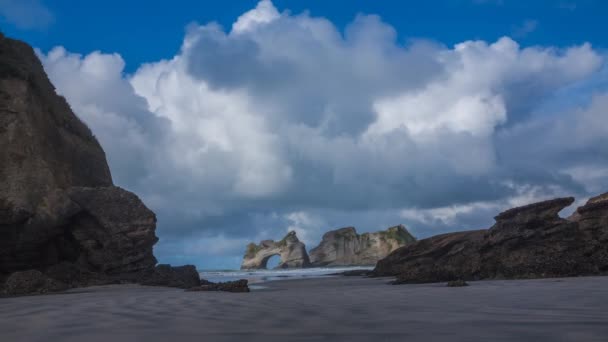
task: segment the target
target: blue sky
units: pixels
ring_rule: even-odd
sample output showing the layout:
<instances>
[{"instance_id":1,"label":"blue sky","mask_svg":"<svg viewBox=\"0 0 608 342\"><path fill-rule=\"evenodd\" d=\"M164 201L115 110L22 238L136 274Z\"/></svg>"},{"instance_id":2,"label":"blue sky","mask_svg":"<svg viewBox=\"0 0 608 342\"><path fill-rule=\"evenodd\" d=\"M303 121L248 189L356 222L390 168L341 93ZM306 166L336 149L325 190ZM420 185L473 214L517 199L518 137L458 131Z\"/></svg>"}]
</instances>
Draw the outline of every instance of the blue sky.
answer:
<instances>
[{"instance_id":1,"label":"blue sky","mask_svg":"<svg viewBox=\"0 0 608 342\"><path fill-rule=\"evenodd\" d=\"M376 14L397 30L401 42L406 43L409 39L424 38L450 45L469 39L480 39L492 41L504 35L513 36L523 45L545 45L566 46L588 41L598 48L606 48L608 44L608 21L604 20L608 12L608 2L596 0L535 0L531 1L487 0L386 1L355 0L349 1L297 0L277 0L273 2L279 10L291 10L294 14L309 10L312 15L325 17L331 20L338 28L343 29L358 14ZM1 27L7 34L24 40L44 50L61 45L74 52L86 53L96 50L121 53L127 64L127 72L132 71L142 63L170 57L178 51L186 26L193 22L204 23L215 21L227 27L242 13L255 6L257 0L239 0L226 2L186 0L168 1L161 0L139 1L81 1L59 0L50 1L14 0L4 0L0 3L38 3L48 9L53 19L30 25L25 30L4 19Z\"/></svg>"},{"instance_id":2,"label":"blue sky","mask_svg":"<svg viewBox=\"0 0 608 342\"><path fill-rule=\"evenodd\" d=\"M396 1L144 1L80 1L0 0L0 26L6 35L24 40L35 47L51 81L95 134L105 149L115 183L136 193L157 213L159 242L154 251L161 262L177 264L192 263L201 268L238 268L247 242L281 238L291 229L312 249L326 230L353 225L361 232L375 231L402 223L419 238L449 231L490 227L496 214L508 208L559 196L576 195L578 206L591 196L608 190L608 90L606 1L525 1L492 0Z\"/></svg>"}]
</instances>

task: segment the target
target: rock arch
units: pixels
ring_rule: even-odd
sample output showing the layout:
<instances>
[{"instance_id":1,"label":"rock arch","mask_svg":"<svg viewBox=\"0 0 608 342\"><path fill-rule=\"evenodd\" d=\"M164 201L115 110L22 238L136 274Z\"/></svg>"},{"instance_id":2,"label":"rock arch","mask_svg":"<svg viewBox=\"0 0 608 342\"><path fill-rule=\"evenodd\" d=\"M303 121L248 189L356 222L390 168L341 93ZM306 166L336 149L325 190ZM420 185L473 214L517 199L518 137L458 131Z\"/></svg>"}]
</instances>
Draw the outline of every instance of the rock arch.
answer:
<instances>
[{"instance_id":1,"label":"rock arch","mask_svg":"<svg viewBox=\"0 0 608 342\"><path fill-rule=\"evenodd\" d=\"M280 262L277 268L300 268L309 267L310 263L305 244L300 241L294 231L290 231L281 241L263 240L259 244L251 243L248 246L242 262L241 269L266 269L268 260L277 254L280 258Z\"/></svg>"}]
</instances>

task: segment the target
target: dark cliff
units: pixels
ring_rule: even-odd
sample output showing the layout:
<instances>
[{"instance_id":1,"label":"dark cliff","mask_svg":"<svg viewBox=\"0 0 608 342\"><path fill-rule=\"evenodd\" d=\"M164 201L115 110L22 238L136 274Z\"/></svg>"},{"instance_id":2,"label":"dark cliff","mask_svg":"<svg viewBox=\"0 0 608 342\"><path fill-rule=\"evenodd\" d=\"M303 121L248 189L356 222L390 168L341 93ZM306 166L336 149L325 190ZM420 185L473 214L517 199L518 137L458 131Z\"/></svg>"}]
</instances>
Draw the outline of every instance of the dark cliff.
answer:
<instances>
[{"instance_id":1,"label":"dark cliff","mask_svg":"<svg viewBox=\"0 0 608 342\"><path fill-rule=\"evenodd\" d=\"M158 239L155 234L156 217L135 194L114 186L103 149L86 125L74 114L64 98L57 95L33 49L25 43L0 35L0 282L14 272L33 270L28 273L20 273L24 277L38 276L40 272L72 287L112 281L138 281L145 275L154 275L156 260L151 250ZM17 276L10 279L21 279Z\"/></svg>"},{"instance_id":2,"label":"dark cliff","mask_svg":"<svg viewBox=\"0 0 608 342\"><path fill-rule=\"evenodd\" d=\"M572 197L562 198L536 203L508 210L496 216L496 222L490 229L452 233L435 236L396 250L378 263L374 271L376 276L397 276L396 283L432 282L456 280L503 279L556 277L608 274L608 193L591 199L568 219L560 218L557 213L574 202Z\"/></svg>"}]
</instances>

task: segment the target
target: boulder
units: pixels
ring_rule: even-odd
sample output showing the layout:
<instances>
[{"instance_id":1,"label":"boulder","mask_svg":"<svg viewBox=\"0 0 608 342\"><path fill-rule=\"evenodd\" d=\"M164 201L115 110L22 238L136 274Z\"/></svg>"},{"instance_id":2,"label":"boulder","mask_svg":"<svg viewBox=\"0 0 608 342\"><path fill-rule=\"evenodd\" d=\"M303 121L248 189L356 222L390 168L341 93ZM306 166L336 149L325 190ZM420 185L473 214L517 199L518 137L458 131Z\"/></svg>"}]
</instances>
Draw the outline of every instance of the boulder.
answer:
<instances>
[{"instance_id":1,"label":"boulder","mask_svg":"<svg viewBox=\"0 0 608 342\"><path fill-rule=\"evenodd\" d=\"M450 281L445 285L448 287L464 287L469 286L469 284L463 280L452 280L454 281Z\"/></svg>"},{"instance_id":2,"label":"boulder","mask_svg":"<svg viewBox=\"0 0 608 342\"><path fill-rule=\"evenodd\" d=\"M240 269L266 269L268 260L275 255L279 255L281 260L277 268L302 268L310 266L309 256L306 251L305 244L299 241L295 232L291 231L281 240L276 242L272 240L265 240L260 242L260 244L250 243L247 247Z\"/></svg>"},{"instance_id":3,"label":"boulder","mask_svg":"<svg viewBox=\"0 0 608 342\"><path fill-rule=\"evenodd\" d=\"M63 291L69 288L67 285L54 279L48 277L38 270L29 270L12 273L8 278L4 286L4 294L11 295L41 294L45 293Z\"/></svg>"},{"instance_id":4,"label":"boulder","mask_svg":"<svg viewBox=\"0 0 608 342\"><path fill-rule=\"evenodd\" d=\"M398 248L417 241L407 230L404 225L398 225L385 230L372 233L365 233L358 235L354 227L348 227L330 231L324 234L322 240L319 245L310 251L310 258L312 265L316 267L329 266L347 266L366 265L371 266L375 265L377 261L387 256L389 253Z\"/></svg>"},{"instance_id":5,"label":"boulder","mask_svg":"<svg viewBox=\"0 0 608 342\"><path fill-rule=\"evenodd\" d=\"M396 283L437 282L457 280L502 279L535 278L608 274L608 196L605 194L591 199L568 219L559 218L558 213L574 201L572 197L554 199L508 210L495 217L496 223L489 229L445 234L421 240L413 244L397 249L379 262L373 272L374 276L397 276Z\"/></svg>"},{"instance_id":6,"label":"boulder","mask_svg":"<svg viewBox=\"0 0 608 342\"><path fill-rule=\"evenodd\" d=\"M190 288L186 291L200 292L205 291L213 291L236 292L250 292L248 285L248 280L242 278L241 280L217 283L205 282L205 284L195 287Z\"/></svg>"}]
</instances>

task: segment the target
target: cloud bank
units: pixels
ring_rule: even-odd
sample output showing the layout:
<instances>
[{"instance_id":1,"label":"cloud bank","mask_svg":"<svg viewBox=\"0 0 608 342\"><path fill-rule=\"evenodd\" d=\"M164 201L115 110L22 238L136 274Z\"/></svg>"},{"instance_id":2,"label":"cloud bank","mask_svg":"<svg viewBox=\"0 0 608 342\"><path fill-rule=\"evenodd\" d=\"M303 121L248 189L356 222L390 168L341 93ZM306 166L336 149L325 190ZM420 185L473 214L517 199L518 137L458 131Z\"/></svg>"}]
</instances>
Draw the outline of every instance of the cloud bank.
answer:
<instances>
[{"instance_id":1,"label":"cloud bank","mask_svg":"<svg viewBox=\"0 0 608 342\"><path fill-rule=\"evenodd\" d=\"M586 43L570 47L522 47L507 36L494 42L466 41L449 48L438 42L420 40L400 42L394 29L375 15L359 15L342 31L324 18L278 11L269 0L265 0L239 17L228 31L214 23L189 25L180 52L169 59L143 64L133 75L125 75L121 55L104 53L73 54L60 47L39 55L59 93L65 96L75 111L92 129L105 149L116 183L138 193L158 214L161 242L156 250L162 261L191 262L203 267L236 267L246 241L281 237L290 229L295 229L310 247L319 240L323 231L351 224L366 232L405 222L418 237L456 229L478 228L490 225L495 214L507 207L562 194L584 195L605 190L608 183L608 92L599 78L605 78L604 56Z\"/></svg>"}]
</instances>

